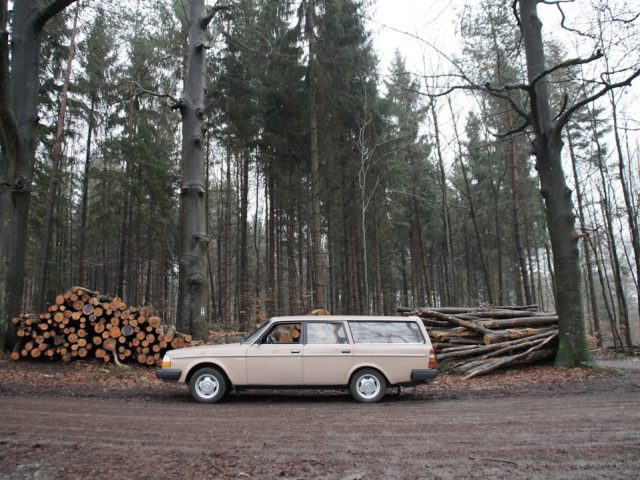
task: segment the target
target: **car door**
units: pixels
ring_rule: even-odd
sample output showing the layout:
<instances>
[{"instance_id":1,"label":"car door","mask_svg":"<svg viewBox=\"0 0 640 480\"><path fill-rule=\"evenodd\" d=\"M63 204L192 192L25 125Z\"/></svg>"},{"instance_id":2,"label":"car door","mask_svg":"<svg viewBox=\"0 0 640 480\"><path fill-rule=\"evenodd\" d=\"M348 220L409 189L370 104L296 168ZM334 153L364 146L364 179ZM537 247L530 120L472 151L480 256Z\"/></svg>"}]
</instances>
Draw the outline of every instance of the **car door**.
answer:
<instances>
[{"instance_id":1,"label":"car door","mask_svg":"<svg viewBox=\"0 0 640 480\"><path fill-rule=\"evenodd\" d=\"M304 385L316 386L321 385L346 385L348 381L348 373L353 363L353 347L348 336L345 323L341 321L305 321L303 356L302 360Z\"/></svg>"},{"instance_id":2,"label":"car door","mask_svg":"<svg viewBox=\"0 0 640 480\"><path fill-rule=\"evenodd\" d=\"M247 385L272 386L285 385L290 386L303 384L301 329L301 322L284 322L275 324L255 343L247 349Z\"/></svg>"}]
</instances>

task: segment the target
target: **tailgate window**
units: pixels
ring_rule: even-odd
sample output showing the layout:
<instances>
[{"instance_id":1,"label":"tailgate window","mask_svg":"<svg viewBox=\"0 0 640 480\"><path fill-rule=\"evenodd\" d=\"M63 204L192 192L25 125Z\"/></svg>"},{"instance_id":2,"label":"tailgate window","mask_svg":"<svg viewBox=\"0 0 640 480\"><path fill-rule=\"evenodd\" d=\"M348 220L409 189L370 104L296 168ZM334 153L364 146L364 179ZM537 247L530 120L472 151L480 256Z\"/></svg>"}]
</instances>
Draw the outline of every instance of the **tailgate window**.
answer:
<instances>
[{"instance_id":1,"label":"tailgate window","mask_svg":"<svg viewBox=\"0 0 640 480\"><path fill-rule=\"evenodd\" d=\"M351 321L349 324L355 343L404 343L424 343L424 338L418 326L413 322L382 322L360 321Z\"/></svg>"}]
</instances>

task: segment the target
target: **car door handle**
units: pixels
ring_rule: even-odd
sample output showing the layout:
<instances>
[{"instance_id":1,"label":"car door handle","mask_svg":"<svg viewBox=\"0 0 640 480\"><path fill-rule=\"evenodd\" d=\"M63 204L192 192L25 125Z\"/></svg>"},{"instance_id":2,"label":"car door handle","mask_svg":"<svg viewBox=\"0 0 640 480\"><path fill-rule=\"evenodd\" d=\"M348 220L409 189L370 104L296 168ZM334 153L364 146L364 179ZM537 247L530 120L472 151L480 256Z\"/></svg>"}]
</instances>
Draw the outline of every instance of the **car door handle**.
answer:
<instances>
[{"instance_id":1,"label":"car door handle","mask_svg":"<svg viewBox=\"0 0 640 480\"><path fill-rule=\"evenodd\" d=\"M351 353L351 350L349 349L344 349L340 351L342 352L340 353L346 354Z\"/></svg>"},{"instance_id":2,"label":"car door handle","mask_svg":"<svg viewBox=\"0 0 640 480\"><path fill-rule=\"evenodd\" d=\"M292 349L291 352L292 354L296 354L300 353L300 349Z\"/></svg>"}]
</instances>

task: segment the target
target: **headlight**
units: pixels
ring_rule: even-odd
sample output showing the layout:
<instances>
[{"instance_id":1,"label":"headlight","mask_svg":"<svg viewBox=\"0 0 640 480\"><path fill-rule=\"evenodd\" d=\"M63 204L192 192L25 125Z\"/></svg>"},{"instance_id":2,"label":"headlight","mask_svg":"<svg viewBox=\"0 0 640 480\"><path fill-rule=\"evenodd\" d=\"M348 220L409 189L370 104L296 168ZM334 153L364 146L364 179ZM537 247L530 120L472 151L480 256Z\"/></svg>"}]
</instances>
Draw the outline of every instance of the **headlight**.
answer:
<instances>
[{"instance_id":1,"label":"headlight","mask_svg":"<svg viewBox=\"0 0 640 480\"><path fill-rule=\"evenodd\" d=\"M167 368L171 367L171 357L167 354L165 354L162 361L162 368Z\"/></svg>"}]
</instances>

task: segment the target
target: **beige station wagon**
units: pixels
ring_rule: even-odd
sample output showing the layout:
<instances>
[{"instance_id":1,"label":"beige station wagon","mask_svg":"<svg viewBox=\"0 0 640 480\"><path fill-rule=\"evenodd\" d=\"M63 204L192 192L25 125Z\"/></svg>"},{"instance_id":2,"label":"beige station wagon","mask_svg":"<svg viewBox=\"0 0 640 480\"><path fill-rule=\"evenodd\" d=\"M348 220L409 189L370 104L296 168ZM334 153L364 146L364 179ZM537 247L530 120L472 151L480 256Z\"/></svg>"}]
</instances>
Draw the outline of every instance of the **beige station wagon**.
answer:
<instances>
[{"instance_id":1,"label":"beige station wagon","mask_svg":"<svg viewBox=\"0 0 640 480\"><path fill-rule=\"evenodd\" d=\"M158 378L188 384L191 395L197 402L216 403L230 390L241 390L251 388L348 388L356 401L370 403L380 401L389 386L411 386L433 380L437 374L435 353L422 321L417 317L308 316L274 317L239 343L222 345L208 345L171 350L165 355L162 365L156 372Z\"/></svg>"}]
</instances>

